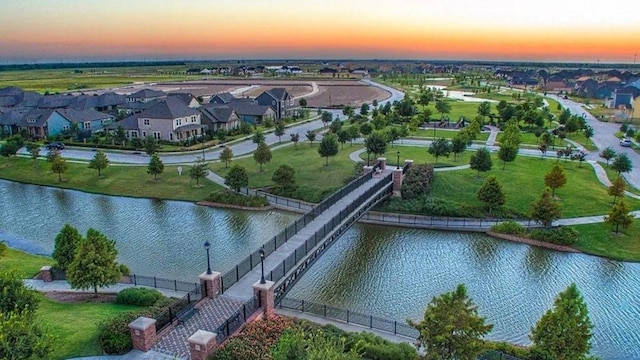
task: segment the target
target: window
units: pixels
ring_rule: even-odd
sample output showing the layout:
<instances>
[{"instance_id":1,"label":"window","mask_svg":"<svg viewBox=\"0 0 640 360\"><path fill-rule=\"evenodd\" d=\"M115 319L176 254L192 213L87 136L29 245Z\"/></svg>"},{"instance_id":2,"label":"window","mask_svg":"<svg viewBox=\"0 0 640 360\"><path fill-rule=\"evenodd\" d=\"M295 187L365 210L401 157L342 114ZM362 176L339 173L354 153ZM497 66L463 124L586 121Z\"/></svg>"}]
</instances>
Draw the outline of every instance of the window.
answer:
<instances>
[{"instance_id":1,"label":"window","mask_svg":"<svg viewBox=\"0 0 640 360\"><path fill-rule=\"evenodd\" d=\"M191 123L195 123L196 122L196 118L197 117L193 116L191 118Z\"/></svg>"},{"instance_id":2,"label":"window","mask_svg":"<svg viewBox=\"0 0 640 360\"><path fill-rule=\"evenodd\" d=\"M161 132L157 131L154 131L153 134L154 139L159 140L161 139Z\"/></svg>"},{"instance_id":3,"label":"window","mask_svg":"<svg viewBox=\"0 0 640 360\"><path fill-rule=\"evenodd\" d=\"M146 126L150 126L150 119L143 119L143 124Z\"/></svg>"},{"instance_id":4,"label":"window","mask_svg":"<svg viewBox=\"0 0 640 360\"><path fill-rule=\"evenodd\" d=\"M83 127L85 130L90 129L91 129L91 122L87 121L88 122L84 122Z\"/></svg>"},{"instance_id":5,"label":"window","mask_svg":"<svg viewBox=\"0 0 640 360\"><path fill-rule=\"evenodd\" d=\"M173 141L173 133L170 133L169 136L169 140L172 141Z\"/></svg>"},{"instance_id":6,"label":"window","mask_svg":"<svg viewBox=\"0 0 640 360\"><path fill-rule=\"evenodd\" d=\"M146 135L146 131L142 131L142 137L145 137L146 139L147 133Z\"/></svg>"},{"instance_id":7,"label":"window","mask_svg":"<svg viewBox=\"0 0 640 360\"><path fill-rule=\"evenodd\" d=\"M136 138L138 137L138 132L136 131L132 131L131 133L131 137Z\"/></svg>"},{"instance_id":8,"label":"window","mask_svg":"<svg viewBox=\"0 0 640 360\"><path fill-rule=\"evenodd\" d=\"M63 125L62 127L62 131L70 131L70 126L68 125Z\"/></svg>"},{"instance_id":9,"label":"window","mask_svg":"<svg viewBox=\"0 0 640 360\"><path fill-rule=\"evenodd\" d=\"M29 123L35 123L36 121L36 119L34 118L28 118L27 121Z\"/></svg>"}]
</instances>

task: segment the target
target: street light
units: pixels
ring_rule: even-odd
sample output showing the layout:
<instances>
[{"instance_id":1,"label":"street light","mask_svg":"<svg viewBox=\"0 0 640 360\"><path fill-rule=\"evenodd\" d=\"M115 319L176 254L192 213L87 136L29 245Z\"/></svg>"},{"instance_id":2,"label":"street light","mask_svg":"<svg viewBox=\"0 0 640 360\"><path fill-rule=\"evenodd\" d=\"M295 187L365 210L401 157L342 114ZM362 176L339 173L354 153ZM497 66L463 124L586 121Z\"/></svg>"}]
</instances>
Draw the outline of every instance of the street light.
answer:
<instances>
[{"instance_id":1,"label":"street light","mask_svg":"<svg viewBox=\"0 0 640 360\"><path fill-rule=\"evenodd\" d=\"M261 262L261 277L260 284L264 284L266 283L264 275L264 261L265 253L264 248L261 248L259 251Z\"/></svg>"},{"instance_id":2,"label":"street light","mask_svg":"<svg viewBox=\"0 0 640 360\"><path fill-rule=\"evenodd\" d=\"M371 165L370 164L370 152L368 148L367 150L367 166Z\"/></svg>"},{"instance_id":3,"label":"street light","mask_svg":"<svg viewBox=\"0 0 640 360\"><path fill-rule=\"evenodd\" d=\"M400 166L400 151L397 151L397 169L401 168L400 167L399 164Z\"/></svg>"},{"instance_id":4,"label":"street light","mask_svg":"<svg viewBox=\"0 0 640 360\"><path fill-rule=\"evenodd\" d=\"M202 138L202 151L203 161L206 161L205 154L205 139L204 134L205 134L203 130L201 130Z\"/></svg>"},{"instance_id":5,"label":"street light","mask_svg":"<svg viewBox=\"0 0 640 360\"><path fill-rule=\"evenodd\" d=\"M207 270L206 274L208 275L212 274L212 272L210 266L210 257L209 252L210 248L210 244L207 239L207 241L204 244L204 248L206 249L207 257Z\"/></svg>"}]
</instances>

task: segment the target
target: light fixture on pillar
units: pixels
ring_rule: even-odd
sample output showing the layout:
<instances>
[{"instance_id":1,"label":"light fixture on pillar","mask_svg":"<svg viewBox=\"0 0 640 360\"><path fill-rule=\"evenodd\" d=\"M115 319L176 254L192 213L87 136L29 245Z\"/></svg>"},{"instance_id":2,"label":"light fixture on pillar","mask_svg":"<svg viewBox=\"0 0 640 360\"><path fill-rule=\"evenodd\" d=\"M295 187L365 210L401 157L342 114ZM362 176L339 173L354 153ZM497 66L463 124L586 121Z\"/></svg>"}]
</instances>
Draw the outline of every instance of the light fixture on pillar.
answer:
<instances>
[{"instance_id":1,"label":"light fixture on pillar","mask_svg":"<svg viewBox=\"0 0 640 360\"><path fill-rule=\"evenodd\" d=\"M400 167L399 164L400 166L400 151L397 151L397 169L401 168Z\"/></svg>"},{"instance_id":2,"label":"light fixture on pillar","mask_svg":"<svg viewBox=\"0 0 640 360\"><path fill-rule=\"evenodd\" d=\"M205 250L206 248L207 258L207 270L206 274L209 275L213 274L212 273L210 266L210 257L209 252L210 248L210 244L207 239L207 241L204 244Z\"/></svg>"},{"instance_id":3,"label":"light fixture on pillar","mask_svg":"<svg viewBox=\"0 0 640 360\"><path fill-rule=\"evenodd\" d=\"M264 273L264 263L265 253L264 248L261 248L259 251L261 262L261 275L260 284L264 284L266 283Z\"/></svg>"}]
</instances>

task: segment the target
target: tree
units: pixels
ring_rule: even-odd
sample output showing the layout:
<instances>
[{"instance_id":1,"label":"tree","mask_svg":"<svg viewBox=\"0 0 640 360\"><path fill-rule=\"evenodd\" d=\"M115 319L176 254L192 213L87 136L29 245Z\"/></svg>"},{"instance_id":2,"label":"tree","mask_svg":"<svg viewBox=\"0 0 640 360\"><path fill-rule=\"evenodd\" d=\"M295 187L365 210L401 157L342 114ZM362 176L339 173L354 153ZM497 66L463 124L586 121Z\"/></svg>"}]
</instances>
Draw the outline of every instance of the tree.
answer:
<instances>
[{"instance_id":1,"label":"tree","mask_svg":"<svg viewBox=\"0 0 640 360\"><path fill-rule=\"evenodd\" d=\"M360 127L360 132L363 136L367 136L371 134L373 131L373 126L369 123L368 122L363 124Z\"/></svg>"},{"instance_id":2,"label":"tree","mask_svg":"<svg viewBox=\"0 0 640 360\"><path fill-rule=\"evenodd\" d=\"M307 105L307 100L305 98L301 98L298 103L299 103L300 108L301 107L306 107Z\"/></svg>"},{"instance_id":3,"label":"tree","mask_svg":"<svg viewBox=\"0 0 640 360\"><path fill-rule=\"evenodd\" d=\"M340 129L337 133L337 139L340 144L341 144L343 150L344 147L344 145L347 141L351 140L351 136L348 131L349 130L344 129Z\"/></svg>"},{"instance_id":4,"label":"tree","mask_svg":"<svg viewBox=\"0 0 640 360\"><path fill-rule=\"evenodd\" d=\"M299 133L293 133L291 134L290 135L290 140L294 143L294 147L297 147L297 143L299 140Z\"/></svg>"},{"instance_id":5,"label":"tree","mask_svg":"<svg viewBox=\"0 0 640 360\"><path fill-rule=\"evenodd\" d=\"M616 204L616 199L617 197L621 197L624 195L625 189L625 185L624 181L621 176L618 176L613 182L611 186L608 189L608 193L610 196L614 196L613 204Z\"/></svg>"},{"instance_id":6,"label":"tree","mask_svg":"<svg viewBox=\"0 0 640 360\"><path fill-rule=\"evenodd\" d=\"M550 227L555 219L560 218L561 214L561 207L559 203L554 199L549 188L546 188L543 192L539 200L533 203L532 210L531 218L535 221L541 224L546 227Z\"/></svg>"},{"instance_id":7,"label":"tree","mask_svg":"<svg viewBox=\"0 0 640 360\"><path fill-rule=\"evenodd\" d=\"M451 151L454 155L454 161L457 161L457 156L465 151L467 147L468 141L466 137L462 134L459 133L452 139L451 144Z\"/></svg>"},{"instance_id":8,"label":"tree","mask_svg":"<svg viewBox=\"0 0 640 360\"><path fill-rule=\"evenodd\" d=\"M152 136L147 136L144 142L144 145L145 153L150 156L158 152L160 146L157 140Z\"/></svg>"},{"instance_id":9,"label":"tree","mask_svg":"<svg viewBox=\"0 0 640 360\"><path fill-rule=\"evenodd\" d=\"M91 227L87 232L86 236L79 244L73 260L69 265L67 273L67 279L73 289L86 289L93 288L96 298L98 287L106 286L116 284L122 275L119 269L119 265L116 261L117 253L115 241L109 239L104 235Z\"/></svg>"},{"instance_id":10,"label":"tree","mask_svg":"<svg viewBox=\"0 0 640 360\"><path fill-rule=\"evenodd\" d=\"M619 153L615 158L611 166L612 168L620 174L622 173L626 173L631 171L633 166L631 161L629 157L624 153Z\"/></svg>"},{"instance_id":11,"label":"tree","mask_svg":"<svg viewBox=\"0 0 640 360\"><path fill-rule=\"evenodd\" d=\"M195 180L196 180L196 186L199 186L199 179L202 178L206 177L208 174L208 165L203 158L198 157L191 168L189 173L191 178Z\"/></svg>"},{"instance_id":12,"label":"tree","mask_svg":"<svg viewBox=\"0 0 640 360\"><path fill-rule=\"evenodd\" d=\"M58 154L52 157L51 162L51 170L59 175L59 182L62 182L62 174L68 170L68 165L65 159L63 158Z\"/></svg>"},{"instance_id":13,"label":"tree","mask_svg":"<svg viewBox=\"0 0 640 360\"><path fill-rule=\"evenodd\" d=\"M360 115L367 117L366 116L368 115L370 108L368 104L367 103L363 103L361 106L360 111Z\"/></svg>"},{"instance_id":14,"label":"tree","mask_svg":"<svg viewBox=\"0 0 640 360\"><path fill-rule=\"evenodd\" d=\"M503 170L505 170L507 162L511 162L515 160L517 156L518 152L518 148L507 143L508 144L501 144L501 145L498 152L498 157L502 162L503 160Z\"/></svg>"},{"instance_id":15,"label":"tree","mask_svg":"<svg viewBox=\"0 0 640 360\"><path fill-rule=\"evenodd\" d=\"M310 144L311 147L313 143L316 139L316 135L312 130L308 130L305 135Z\"/></svg>"},{"instance_id":16,"label":"tree","mask_svg":"<svg viewBox=\"0 0 640 360\"><path fill-rule=\"evenodd\" d=\"M335 134L327 134L322 138L318 152L321 157L325 157L326 161L325 166L328 166L328 158L331 156L335 156L339 151L338 142L337 138Z\"/></svg>"},{"instance_id":17,"label":"tree","mask_svg":"<svg viewBox=\"0 0 640 360\"><path fill-rule=\"evenodd\" d=\"M621 226L624 231L633 223L634 219L633 215L629 214L630 210L627 206L623 198L619 203L614 205L608 215L605 219L605 222L615 227L615 233L619 233L619 227Z\"/></svg>"},{"instance_id":18,"label":"tree","mask_svg":"<svg viewBox=\"0 0 640 360\"><path fill-rule=\"evenodd\" d=\"M346 105L343 109L343 115L347 116L348 119L352 119L351 118L354 114L354 108L348 105Z\"/></svg>"},{"instance_id":19,"label":"tree","mask_svg":"<svg viewBox=\"0 0 640 360\"><path fill-rule=\"evenodd\" d=\"M230 161L231 163L233 156L233 152L230 147L225 147L222 151L220 155L220 160L224 162L225 164L225 168L227 168Z\"/></svg>"},{"instance_id":20,"label":"tree","mask_svg":"<svg viewBox=\"0 0 640 360\"><path fill-rule=\"evenodd\" d=\"M143 141L139 138L136 137L131 139L131 146L133 146L136 151L143 147Z\"/></svg>"},{"instance_id":21,"label":"tree","mask_svg":"<svg viewBox=\"0 0 640 360\"><path fill-rule=\"evenodd\" d=\"M252 142L256 144L259 144L265 141L265 137L261 130L258 129L257 131L256 129L252 136Z\"/></svg>"},{"instance_id":22,"label":"tree","mask_svg":"<svg viewBox=\"0 0 640 360\"><path fill-rule=\"evenodd\" d=\"M609 167L609 164L610 160L615 158L617 154L611 147L608 147L604 149L599 155L606 160L607 167Z\"/></svg>"},{"instance_id":23,"label":"tree","mask_svg":"<svg viewBox=\"0 0 640 360\"><path fill-rule=\"evenodd\" d=\"M465 360L474 360L484 349L484 344L481 338L489 333L494 325L484 323L486 318L479 316L477 305L468 297L465 285L459 284L456 290L433 298L425 311L423 320L419 322L408 321L409 325L419 330L418 342L425 346L428 359Z\"/></svg>"},{"instance_id":24,"label":"tree","mask_svg":"<svg viewBox=\"0 0 640 360\"><path fill-rule=\"evenodd\" d=\"M587 153L583 151L580 151L576 153L571 155L571 159L573 160L577 160L579 163L579 167L581 167L582 161L583 163L586 159Z\"/></svg>"},{"instance_id":25,"label":"tree","mask_svg":"<svg viewBox=\"0 0 640 360\"><path fill-rule=\"evenodd\" d=\"M480 178L480 172L484 172L489 171L492 167L492 162L489 150L485 147L479 149L471 156L470 163L470 168L477 171L477 177Z\"/></svg>"},{"instance_id":26,"label":"tree","mask_svg":"<svg viewBox=\"0 0 640 360\"><path fill-rule=\"evenodd\" d=\"M545 175L545 185L552 190L552 196L555 196L555 190L562 187L566 184L567 180L565 172L563 168L556 164L553 167L550 172Z\"/></svg>"},{"instance_id":27,"label":"tree","mask_svg":"<svg viewBox=\"0 0 640 360\"><path fill-rule=\"evenodd\" d=\"M31 142L26 144L26 148L27 150L30 154L34 164L35 166L35 162L39 156L40 152L40 145L36 143L31 143Z\"/></svg>"},{"instance_id":28,"label":"tree","mask_svg":"<svg viewBox=\"0 0 640 360\"><path fill-rule=\"evenodd\" d=\"M432 142L428 149L428 153L435 157L435 163L437 164L439 156L443 156L448 157L451 152L451 143L447 139L443 137L433 141Z\"/></svg>"},{"instance_id":29,"label":"tree","mask_svg":"<svg viewBox=\"0 0 640 360\"><path fill-rule=\"evenodd\" d=\"M333 118L331 113L327 111L323 111L321 116L321 120L322 120L324 126L332 121Z\"/></svg>"},{"instance_id":30,"label":"tree","mask_svg":"<svg viewBox=\"0 0 640 360\"><path fill-rule=\"evenodd\" d=\"M283 164L273 173L272 179L277 189L279 194L287 194L296 189L295 171L293 167Z\"/></svg>"},{"instance_id":31,"label":"tree","mask_svg":"<svg viewBox=\"0 0 640 360\"><path fill-rule=\"evenodd\" d=\"M368 153L374 154L374 157L385 153L387 144L385 139L382 133L378 132L375 132L366 138L365 143L365 147Z\"/></svg>"},{"instance_id":32,"label":"tree","mask_svg":"<svg viewBox=\"0 0 640 360\"><path fill-rule=\"evenodd\" d=\"M126 136L126 132L122 126L118 126L115 132L114 137L114 141L119 144L121 145L125 143L127 138Z\"/></svg>"},{"instance_id":33,"label":"tree","mask_svg":"<svg viewBox=\"0 0 640 360\"><path fill-rule=\"evenodd\" d=\"M225 179L225 184L234 190L234 191L239 192L242 187L248 187L248 175L244 167L238 165L234 165L230 170Z\"/></svg>"},{"instance_id":34,"label":"tree","mask_svg":"<svg viewBox=\"0 0 640 360\"><path fill-rule=\"evenodd\" d=\"M478 115L482 116L484 123L484 119L488 116L491 115L491 106L490 102L486 101L479 103L477 111Z\"/></svg>"},{"instance_id":35,"label":"tree","mask_svg":"<svg viewBox=\"0 0 640 360\"><path fill-rule=\"evenodd\" d=\"M0 155L5 157L8 158L15 155L19 149L17 145L15 143L11 142L7 142L3 145L1 145L0 150Z\"/></svg>"},{"instance_id":36,"label":"tree","mask_svg":"<svg viewBox=\"0 0 640 360\"><path fill-rule=\"evenodd\" d=\"M164 164L157 154L153 154L149 162L147 170L147 174L153 175L154 177L154 181L157 181L157 176L163 173L164 169Z\"/></svg>"},{"instance_id":37,"label":"tree","mask_svg":"<svg viewBox=\"0 0 640 360\"><path fill-rule=\"evenodd\" d=\"M533 342L532 350L544 359L565 360L585 359L591 347L590 338L591 340L593 326L589 318L587 306L576 285L573 283L556 297L553 308L548 310L531 330L530 338Z\"/></svg>"},{"instance_id":38,"label":"tree","mask_svg":"<svg viewBox=\"0 0 640 360\"><path fill-rule=\"evenodd\" d=\"M590 140L594 135L594 131L592 127L588 125L583 129L583 133L588 142L590 142Z\"/></svg>"},{"instance_id":39,"label":"tree","mask_svg":"<svg viewBox=\"0 0 640 360\"><path fill-rule=\"evenodd\" d=\"M278 142L281 142L281 138L284 134L285 136L285 126L284 122L280 121L275 124L274 134L278 137Z\"/></svg>"},{"instance_id":40,"label":"tree","mask_svg":"<svg viewBox=\"0 0 640 360\"><path fill-rule=\"evenodd\" d=\"M69 224L65 224L55 239L55 244L52 256L56 263L58 268L66 271L73 260L79 243L83 240L82 236L78 230Z\"/></svg>"},{"instance_id":41,"label":"tree","mask_svg":"<svg viewBox=\"0 0 640 360\"><path fill-rule=\"evenodd\" d=\"M505 195L500 184L495 176L489 176L485 181L477 193L477 198L486 204L489 210L489 215L492 216L492 209L496 207L504 205L505 201Z\"/></svg>"},{"instance_id":42,"label":"tree","mask_svg":"<svg viewBox=\"0 0 640 360\"><path fill-rule=\"evenodd\" d=\"M435 107L437 111L441 114L441 119L445 118L444 117L444 114L449 114L451 110L451 106L449 102L444 100L438 100L436 103Z\"/></svg>"},{"instance_id":43,"label":"tree","mask_svg":"<svg viewBox=\"0 0 640 360\"><path fill-rule=\"evenodd\" d=\"M97 150L94 156L90 161L88 167L88 168L92 169L96 169L98 172L98 178L101 178L101 170L103 170L107 168L110 162L106 154L101 150Z\"/></svg>"},{"instance_id":44,"label":"tree","mask_svg":"<svg viewBox=\"0 0 640 360\"><path fill-rule=\"evenodd\" d=\"M265 164L271 161L272 157L272 155L271 151L269 147L265 142L260 142L262 143L259 143L257 148L253 155L254 160L259 164L260 168L260 172L263 172L263 164Z\"/></svg>"},{"instance_id":45,"label":"tree","mask_svg":"<svg viewBox=\"0 0 640 360\"><path fill-rule=\"evenodd\" d=\"M360 126L356 124L352 124L348 129L347 131L348 131L350 138L351 145L353 145L353 140L354 140L360 137Z\"/></svg>"},{"instance_id":46,"label":"tree","mask_svg":"<svg viewBox=\"0 0 640 360\"><path fill-rule=\"evenodd\" d=\"M0 274L0 318L5 317L12 313L21 316L28 316L36 312L39 304L39 296L37 292L28 288L24 284L23 279L18 277L13 271L2 270ZM2 336L0 336L1 343Z\"/></svg>"}]
</instances>

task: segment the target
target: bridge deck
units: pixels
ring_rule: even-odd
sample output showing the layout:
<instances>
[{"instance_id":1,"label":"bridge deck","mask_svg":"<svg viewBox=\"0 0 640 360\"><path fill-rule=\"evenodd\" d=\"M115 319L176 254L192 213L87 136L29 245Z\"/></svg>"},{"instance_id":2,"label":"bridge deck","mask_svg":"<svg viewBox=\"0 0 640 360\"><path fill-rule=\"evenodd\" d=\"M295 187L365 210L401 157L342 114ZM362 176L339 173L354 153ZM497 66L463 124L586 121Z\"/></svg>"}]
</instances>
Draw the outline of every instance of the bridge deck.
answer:
<instances>
[{"instance_id":1,"label":"bridge deck","mask_svg":"<svg viewBox=\"0 0 640 360\"><path fill-rule=\"evenodd\" d=\"M277 267L299 247L303 243L318 230L319 230L336 215L337 215L362 194L379 182L380 182L391 172L388 170L381 174L377 175L338 201L310 223L302 229L295 235L264 259L264 273L268 274ZM235 284L223 292L225 296L246 300L253 296L253 290L252 285L261 279L261 267L257 266L243 277Z\"/></svg>"}]
</instances>

